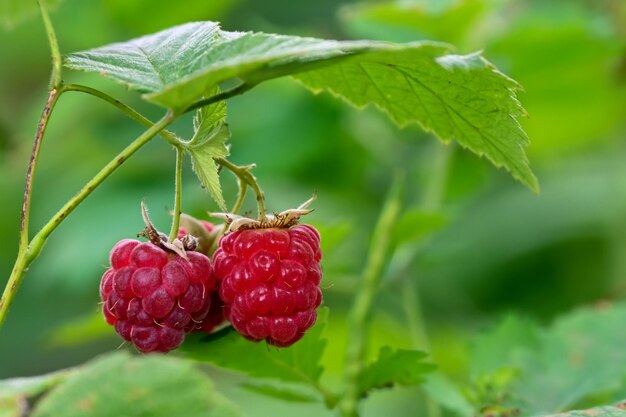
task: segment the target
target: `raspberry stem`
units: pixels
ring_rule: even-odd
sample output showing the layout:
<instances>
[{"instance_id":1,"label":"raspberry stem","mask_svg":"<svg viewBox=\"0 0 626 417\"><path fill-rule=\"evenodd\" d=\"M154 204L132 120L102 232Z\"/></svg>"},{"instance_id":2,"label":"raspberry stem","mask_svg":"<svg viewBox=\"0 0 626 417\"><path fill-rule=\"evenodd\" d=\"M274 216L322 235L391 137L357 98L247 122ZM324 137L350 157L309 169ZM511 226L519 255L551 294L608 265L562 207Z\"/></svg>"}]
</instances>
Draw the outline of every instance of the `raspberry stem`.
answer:
<instances>
[{"instance_id":1,"label":"raspberry stem","mask_svg":"<svg viewBox=\"0 0 626 417\"><path fill-rule=\"evenodd\" d=\"M33 183L42 141L52 112L59 98L63 91L53 88L50 91L38 125L27 171L24 192L23 203L21 217L19 252L25 252L28 246L29 238L29 227L30 207Z\"/></svg>"},{"instance_id":2,"label":"raspberry stem","mask_svg":"<svg viewBox=\"0 0 626 417\"><path fill-rule=\"evenodd\" d=\"M259 185L255 176L251 173L251 169L255 167L255 165L239 166L225 159L220 158L216 158L215 162L219 165L229 170L237 177L239 181L247 184L254 190L256 197L258 212L258 220L262 222L266 221L266 216L265 199L264 194ZM240 189L240 195L237 202L239 204L239 199L243 200L243 196L241 196L241 186Z\"/></svg>"},{"instance_id":3,"label":"raspberry stem","mask_svg":"<svg viewBox=\"0 0 626 417\"><path fill-rule=\"evenodd\" d=\"M48 40L51 52L52 70L50 84L50 90L58 90L62 85L62 63L61 56L56 35L47 10L46 5L44 0L37 0Z\"/></svg>"},{"instance_id":4,"label":"raspberry stem","mask_svg":"<svg viewBox=\"0 0 626 417\"><path fill-rule=\"evenodd\" d=\"M175 189L174 208L172 224L168 240L169 242L173 242L177 237L180 224L181 205L182 183L182 160L183 152L180 147L176 147L175 150L176 154L175 177Z\"/></svg>"},{"instance_id":5,"label":"raspberry stem","mask_svg":"<svg viewBox=\"0 0 626 417\"><path fill-rule=\"evenodd\" d=\"M391 231L397 220L402 204L402 177L397 176L389 193L374 230L363 274L362 281L349 315L350 342L346 355L346 365L344 377L346 385L346 390L339 403L339 410L343 417L359 417L357 407L360 399L359 380L365 364L365 353L368 319L371 313L371 309L374 298L380 286L383 270L388 254L391 243Z\"/></svg>"}]
</instances>

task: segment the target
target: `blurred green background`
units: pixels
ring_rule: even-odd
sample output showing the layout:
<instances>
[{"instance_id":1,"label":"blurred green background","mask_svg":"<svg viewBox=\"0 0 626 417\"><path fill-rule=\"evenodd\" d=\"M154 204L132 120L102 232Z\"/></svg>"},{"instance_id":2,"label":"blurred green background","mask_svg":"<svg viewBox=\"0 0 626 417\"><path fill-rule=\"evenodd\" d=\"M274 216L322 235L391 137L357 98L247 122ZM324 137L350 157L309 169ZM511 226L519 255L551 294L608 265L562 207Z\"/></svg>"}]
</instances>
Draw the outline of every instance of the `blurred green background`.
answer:
<instances>
[{"instance_id":1,"label":"blurred green background","mask_svg":"<svg viewBox=\"0 0 626 417\"><path fill-rule=\"evenodd\" d=\"M444 374L460 382L468 375L468 349L474 336L511 311L544 323L579 306L623 299L626 294L626 2L619 0L422 0L389 2L254 0L189 1L141 0L63 1L51 12L63 53L121 41L191 20L218 20L227 30L254 30L340 39L363 38L405 41L428 39L453 43L461 54L477 50L525 87L518 97L531 115L521 122L533 141L527 152L542 187L536 196L505 173L453 144L445 146L415 126L400 130L373 108L359 112L325 95L316 97L287 79L268 82L229 102L229 121L233 133L231 161L241 164L255 163L272 212L294 207L317 191L316 210L308 219L323 231L325 304L330 307L329 346L324 360L331 376L340 374L345 346L345 315L354 294L373 224L396 171L407 173L406 210L396 242L398 247L387 268L384 289L377 298L372 325L372 353L382 344L428 349ZM123 166L75 211L56 231L28 273L0 335L0 378L39 374L83 362L99 353L116 349L121 341L96 318L99 280L113 244L142 230L139 202L145 198L157 227L168 230L167 208L172 208L174 156L166 142L156 138ZM0 16L0 183L3 204L0 208L0 284L4 286L16 254L24 175L39 114L43 107L49 72L49 53L41 22L35 16L18 23ZM44 142L34 191L31 227L40 226L104 164L143 129L111 106L84 95L66 94L57 106ZM411 389L398 389L368 398L365 415L420 415L424 402ZM109 80L67 71L64 79L98 87L156 119L160 111ZM216 207L186 166L182 210L200 218ZM297 409L304 415L324 415L321 406L295 406L236 391L253 399L255 415L276 415L276 411ZM223 183L227 200L233 202L236 192L234 179L224 174ZM192 132L189 118L174 127L181 134ZM232 374L218 372L221 381L236 381Z\"/></svg>"}]
</instances>

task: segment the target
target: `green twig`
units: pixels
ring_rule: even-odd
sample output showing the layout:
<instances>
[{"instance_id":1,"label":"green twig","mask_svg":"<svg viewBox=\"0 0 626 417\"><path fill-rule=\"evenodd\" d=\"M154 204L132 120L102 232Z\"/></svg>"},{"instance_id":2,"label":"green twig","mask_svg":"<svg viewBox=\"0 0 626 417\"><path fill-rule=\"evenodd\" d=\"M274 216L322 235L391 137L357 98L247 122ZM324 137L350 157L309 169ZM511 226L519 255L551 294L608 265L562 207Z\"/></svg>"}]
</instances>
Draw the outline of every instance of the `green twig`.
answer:
<instances>
[{"instance_id":1,"label":"green twig","mask_svg":"<svg viewBox=\"0 0 626 417\"><path fill-rule=\"evenodd\" d=\"M236 165L225 159L220 158L216 158L215 162L219 165L229 170L240 180L244 182L254 190L256 197L258 212L258 219L263 221L266 217L266 211L264 194L259 185L256 178L250 171L255 165L241 166Z\"/></svg>"},{"instance_id":2,"label":"green twig","mask_svg":"<svg viewBox=\"0 0 626 417\"><path fill-rule=\"evenodd\" d=\"M49 236L64 219L111 174L125 162L134 153L173 121L175 117L173 113L169 112L158 122L139 136L104 167L72 198L51 218L33 238L28 246L27 250L19 254L0 301L0 326L3 324L15 294L23 279L25 271L32 262L38 256Z\"/></svg>"},{"instance_id":3,"label":"green twig","mask_svg":"<svg viewBox=\"0 0 626 417\"><path fill-rule=\"evenodd\" d=\"M245 199L246 194L248 186L246 182L245 182L240 178L238 176L237 180L238 184L238 194L237 199L231 211L232 214L237 214L241 208Z\"/></svg>"},{"instance_id":4,"label":"green twig","mask_svg":"<svg viewBox=\"0 0 626 417\"><path fill-rule=\"evenodd\" d=\"M391 231L397 220L401 208L402 180L398 177L395 181L380 215L372 237L371 244L366 262L361 285L349 315L350 342L347 352L345 374L346 390L339 403L339 409L343 417L358 417L358 412L357 408L360 397L359 386L359 380L364 366L367 331L367 323L375 295L379 288L384 265L387 257L391 241Z\"/></svg>"},{"instance_id":5,"label":"green twig","mask_svg":"<svg viewBox=\"0 0 626 417\"><path fill-rule=\"evenodd\" d=\"M172 224L170 232L168 241L171 242L177 237L180 224L181 205L182 183L182 160L183 152L180 147L176 147L176 154L175 177L175 200Z\"/></svg>"},{"instance_id":6,"label":"green twig","mask_svg":"<svg viewBox=\"0 0 626 417\"><path fill-rule=\"evenodd\" d=\"M45 0L37 0L45 28L51 52L52 66L52 71L50 83L50 90L58 89L62 84L62 65L61 56L56 35L45 4Z\"/></svg>"}]
</instances>

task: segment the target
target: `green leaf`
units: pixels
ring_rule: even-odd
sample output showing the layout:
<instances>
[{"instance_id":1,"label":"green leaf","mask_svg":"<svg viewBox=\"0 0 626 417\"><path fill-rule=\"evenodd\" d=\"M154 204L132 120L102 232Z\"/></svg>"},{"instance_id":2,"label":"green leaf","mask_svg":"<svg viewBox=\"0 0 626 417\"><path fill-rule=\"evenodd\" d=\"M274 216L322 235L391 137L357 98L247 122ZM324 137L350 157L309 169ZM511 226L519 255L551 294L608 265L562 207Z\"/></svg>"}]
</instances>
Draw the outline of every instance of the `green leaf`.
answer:
<instances>
[{"instance_id":1,"label":"green leaf","mask_svg":"<svg viewBox=\"0 0 626 417\"><path fill-rule=\"evenodd\" d=\"M23 415L24 406L32 398L41 395L63 381L69 376L73 369L68 369L43 375L31 377L24 377L0 380L0 417L19 417Z\"/></svg>"},{"instance_id":2,"label":"green leaf","mask_svg":"<svg viewBox=\"0 0 626 417\"><path fill-rule=\"evenodd\" d=\"M160 105L181 111L205 96L206 92L227 81L238 81L251 86L272 78L295 74L295 78L314 92L327 91L360 108L372 104L383 110L400 126L418 122L425 130L431 130L445 142L453 139L479 155L484 155L498 167L504 166L519 180L536 191L538 184L528 165L524 150L529 141L516 119L527 114L516 98L517 83L501 73L478 53L467 55L448 55L452 48L444 44L425 42L398 44L370 41L337 41L259 33L222 31L216 22L196 22L178 26L147 36L69 55L64 62L69 68L97 72L144 93L144 99Z\"/></svg>"},{"instance_id":3,"label":"green leaf","mask_svg":"<svg viewBox=\"0 0 626 417\"><path fill-rule=\"evenodd\" d=\"M191 140L183 145L191 157L193 169L204 187L223 211L227 208L222 193L217 166L214 160L216 158L225 158L229 153L226 143L231 136L226 121L227 114L225 101L221 101L198 109L194 118L194 134ZM219 93L219 88L213 88L210 95Z\"/></svg>"},{"instance_id":4,"label":"green leaf","mask_svg":"<svg viewBox=\"0 0 626 417\"><path fill-rule=\"evenodd\" d=\"M622 303L600 309L581 309L560 318L547 329L541 329L525 321L509 317L493 331L479 338L475 344L471 367L479 389L484 394L478 396L477 406L489 405L485 399L507 399L507 403L502 405L520 408L524 415L536 415L563 411L578 404L594 395L618 393L626 379L626 352L623 347L626 342L622 324L626 321L626 305Z\"/></svg>"},{"instance_id":5,"label":"green leaf","mask_svg":"<svg viewBox=\"0 0 626 417\"><path fill-rule=\"evenodd\" d=\"M189 357L201 361L208 362L220 367L243 372L251 376L265 378L272 378L290 382L303 382L316 385L323 370L320 361L327 341L320 337L325 326L328 311L325 307L318 311L318 320L316 324L302 339L292 346L287 348L276 348L263 343L254 343L245 339L231 328L210 335L190 334L180 349Z\"/></svg>"},{"instance_id":6,"label":"green leaf","mask_svg":"<svg viewBox=\"0 0 626 417\"><path fill-rule=\"evenodd\" d=\"M561 413L558 414L546 415L542 417L626 417L626 408L623 403L616 406L608 406L600 407L584 410L578 410Z\"/></svg>"},{"instance_id":7,"label":"green leaf","mask_svg":"<svg viewBox=\"0 0 626 417\"><path fill-rule=\"evenodd\" d=\"M524 149L530 141L516 119L527 114L516 98L517 83L500 72L478 53L466 55L444 55L448 50L439 45L424 43L412 43L398 49L366 53L348 58L334 65L294 76L315 93L327 91L360 109L372 103L385 112L400 126L417 122L427 131L432 131L446 143L453 139L480 156L485 156L497 167L506 167L516 179L538 192L538 183L528 164Z\"/></svg>"},{"instance_id":8,"label":"green leaf","mask_svg":"<svg viewBox=\"0 0 626 417\"><path fill-rule=\"evenodd\" d=\"M36 1L10 0L0 0L0 26L8 30L13 28L24 20L37 14L39 10ZM49 9L54 7L58 4L60 0L44 0Z\"/></svg>"},{"instance_id":9,"label":"green leaf","mask_svg":"<svg viewBox=\"0 0 626 417\"><path fill-rule=\"evenodd\" d=\"M266 384L260 384L244 383L239 386L245 389L252 392L289 402L302 403L310 403L319 402L321 399L310 393L290 387L278 386Z\"/></svg>"},{"instance_id":10,"label":"green leaf","mask_svg":"<svg viewBox=\"0 0 626 417\"><path fill-rule=\"evenodd\" d=\"M370 391L375 389L388 388L394 385L400 385L407 386L420 384L425 381L424 375L434 369L434 365L422 361L428 355L420 351L401 349L394 350L387 346L381 348L378 358L364 369L359 380L359 388L361 395L365 396Z\"/></svg>"},{"instance_id":11,"label":"green leaf","mask_svg":"<svg viewBox=\"0 0 626 417\"><path fill-rule=\"evenodd\" d=\"M250 32L230 32L221 30L218 23L209 21L183 24L160 32L135 39L69 55L64 64L73 69L96 72L125 84L132 89L145 93L144 98L164 107L182 109L199 99L210 89L225 81L237 79L253 84L272 78L297 72L312 65L373 47L376 43L362 42L342 42Z\"/></svg>"},{"instance_id":12,"label":"green leaf","mask_svg":"<svg viewBox=\"0 0 626 417\"><path fill-rule=\"evenodd\" d=\"M168 417L176 415L191 417L223 416L234 417L240 415L232 404L215 391L212 383L207 376L195 369L190 362L169 357L159 356L147 356L133 357L123 352L98 358L74 373L36 405L31 417L73 416L114 417L129 415L159 417Z\"/></svg>"},{"instance_id":13,"label":"green leaf","mask_svg":"<svg viewBox=\"0 0 626 417\"><path fill-rule=\"evenodd\" d=\"M69 369L32 377L23 377L0 380L0 400L18 395L25 396L35 396L63 381L72 371Z\"/></svg>"},{"instance_id":14,"label":"green leaf","mask_svg":"<svg viewBox=\"0 0 626 417\"><path fill-rule=\"evenodd\" d=\"M530 413L553 412L563 411L592 394L618 390L626 377L626 337L623 331L623 327L626 320L626 306L622 303L609 308L599 309L581 309L556 321L541 339L541 348L521 360L523 372L522 378L516 386L515 391L524 401L525 407Z\"/></svg>"}]
</instances>

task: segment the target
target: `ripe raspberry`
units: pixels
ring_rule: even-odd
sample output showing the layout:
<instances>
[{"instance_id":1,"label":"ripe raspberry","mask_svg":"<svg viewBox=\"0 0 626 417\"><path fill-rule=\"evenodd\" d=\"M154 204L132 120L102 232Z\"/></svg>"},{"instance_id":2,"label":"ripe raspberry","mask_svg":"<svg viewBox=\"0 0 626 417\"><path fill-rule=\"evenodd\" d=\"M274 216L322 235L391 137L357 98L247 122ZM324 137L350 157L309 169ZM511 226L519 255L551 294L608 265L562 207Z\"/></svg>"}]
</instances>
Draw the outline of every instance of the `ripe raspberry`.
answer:
<instances>
[{"instance_id":1,"label":"ripe raspberry","mask_svg":"<svg viewBox=\"0 0 626 417\"><path fill-rule=\"evenodd\" d=\"M176 254L168 252L153 243L143 243L136 240L125 239L117 243L112 250L110 256L111 267L103 275L100 286L100 294L103 301L103 313L108 323L115 326L117 333L126 340L132 343L142 352L166 352L176 348L182 343L186 331L193 329L196 323L201 322L209 312L211 301L210 293L215 290L215 281L209 259L205 255L188 250L186 260Z\"/></svg>"},{"instance_id":2,"label":"ripe raspberry","mask_svg":"<svg viewBox=\"0 0 626 417\"><path fill-rule=\"evenodd\" d=\"M213 258L216 277L220 284L219 293L224 305L224 315L243 336L254 341L266 340L270 344L283 347L289 346L298 341L317 319L316 309L322 301L322 294L319 286L322 275L320 265L321 256L319 232L311 226L302 224L286 229L275 228L239 230L223 236Z\"/></svg>"}]
</instances>

